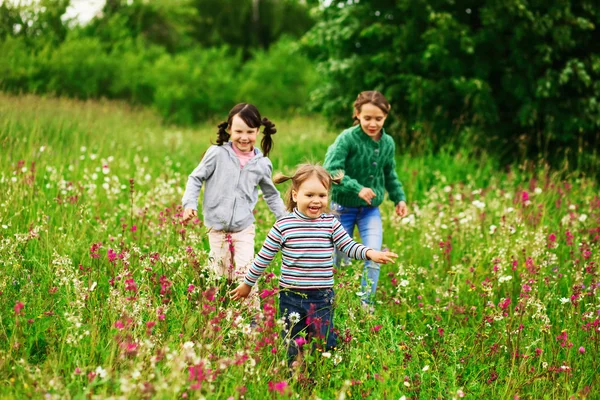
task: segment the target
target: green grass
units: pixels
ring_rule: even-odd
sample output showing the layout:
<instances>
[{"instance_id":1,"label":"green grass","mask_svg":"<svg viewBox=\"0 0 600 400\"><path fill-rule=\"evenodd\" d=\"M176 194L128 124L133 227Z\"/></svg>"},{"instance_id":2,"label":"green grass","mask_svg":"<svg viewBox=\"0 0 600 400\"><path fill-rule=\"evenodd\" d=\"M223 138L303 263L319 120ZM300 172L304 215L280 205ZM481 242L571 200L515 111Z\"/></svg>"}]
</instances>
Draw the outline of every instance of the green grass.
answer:
<instances>
[{"instance_id":1,"label":"green grass","mask_svg":"<svg viewBox=\"0 0 600 400\"><path fill-rule=\"evenodd\" d=\"M493 158L463 144L435 155L397 156L398 172L407 193L411 215L403 220L394 215L391 202L383 203L384 245L401 255L396 264L383 266L375 315L368 315L359 305L361 263L338 270L336 277L336 326L340 331L340 347L327 358L320 353L305 355L312 375L290 377L282 366L286 355L279 337L273 296L264 298L265 311L258 331L248 333L249 314L227 300L225 284L219 283L215 302L207 291L214 285L205 272L208 251L206 233L201 224L180 225L180 201L186 179L216 135L216 120L191 130L163 125L155 114L117 103L0 95L0 317L0 397L98 398L123 396L130 398L271 398L280 397L333 399L348 398L479 398L594 398L600 390L597 376L600 333L598 281L600 201L596 182L572 171L551 172L542 166L500 168ZM270 116L278 126L272 158L275 171L291 172L299 161L321 161L336 135L320 117L306 116L283 120ZM263 201L257 205L257 250L274 220ZM269 391L269 383L286 382L283 392ZM261 283L265 289L278 286L276 278Z\"/></svg>"}]
</instances>

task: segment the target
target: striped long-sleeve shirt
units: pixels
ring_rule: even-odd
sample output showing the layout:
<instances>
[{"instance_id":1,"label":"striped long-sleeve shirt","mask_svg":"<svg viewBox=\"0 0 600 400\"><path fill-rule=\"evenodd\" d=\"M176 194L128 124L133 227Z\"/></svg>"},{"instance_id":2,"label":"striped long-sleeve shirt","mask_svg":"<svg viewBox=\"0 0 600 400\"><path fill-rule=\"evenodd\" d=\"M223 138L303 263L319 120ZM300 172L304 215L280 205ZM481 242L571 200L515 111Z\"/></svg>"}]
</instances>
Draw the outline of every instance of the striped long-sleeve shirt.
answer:
<instances>
[{"instance_id":1,"label":"striped long-sleeve shirt","mask_svg":"<svg viewBox=\"0 0 600 400\"><path fill-rule=\"evenodd\" d=\"M269 232L261 249L257 255L244 280L246 284L253 286L263 273L278 251L282 252L282 263L280 279L280 286L288 288L301 289L308 289L329 288L333 287L333 254L334 246L351 258L365 260L369 248L352 240L340 223L333 215L323 214L318 218L312 220L295 209L289 215L278 220Z\"/></svg>"}]
</instances>

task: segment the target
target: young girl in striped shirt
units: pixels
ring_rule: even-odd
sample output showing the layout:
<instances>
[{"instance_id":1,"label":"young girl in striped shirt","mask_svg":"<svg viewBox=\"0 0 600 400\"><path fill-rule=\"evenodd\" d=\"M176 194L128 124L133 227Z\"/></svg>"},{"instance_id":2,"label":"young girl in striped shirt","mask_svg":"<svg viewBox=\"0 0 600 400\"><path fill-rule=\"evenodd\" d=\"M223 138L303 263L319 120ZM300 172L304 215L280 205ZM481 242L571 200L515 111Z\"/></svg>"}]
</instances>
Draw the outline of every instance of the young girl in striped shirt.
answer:
<instances>
[{"instance_id":1,"label":"young girl in striped shirt","mask_svg":"<svg viewBox=\"0 0 600 400\"><path fill-rule=\"evenodd\" d=\"M229 293L234 300L246 298L278 251L282 252L282 262L280 280L279 309L286 322L281 337L289 339L288 350L288 359L291 366L299 351L298 343L304 343L300 335L305 332L309 337L317 337L323 339L328 350L335 347L337 338L333 323L334 305L333 252L335 248L354 259L369 260L385 264L392 261L398 256L394 253L374 250L352 240L339 221L329 213L329 192L332 182L337 183L341 182L341 177L333 177L321 166L310 164L302 164L292 177L279 175L274 178L274 183L281 183L291 179L292 184L287 196L287 207L290 214L278 220L271 229L261 249L247 273L243 283Z\"/></svg>"}]
</instances>

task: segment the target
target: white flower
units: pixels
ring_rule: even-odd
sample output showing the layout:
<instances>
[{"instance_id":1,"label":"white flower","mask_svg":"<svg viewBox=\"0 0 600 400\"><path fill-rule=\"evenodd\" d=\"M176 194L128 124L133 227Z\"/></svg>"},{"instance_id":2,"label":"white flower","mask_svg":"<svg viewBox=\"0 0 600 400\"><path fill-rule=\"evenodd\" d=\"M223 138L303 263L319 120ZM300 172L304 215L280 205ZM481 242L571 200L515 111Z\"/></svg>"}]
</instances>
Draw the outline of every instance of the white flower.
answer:
<instances>
[{"instance_id":1,"label":"white flower","mask_svg":"<svg viewBox=\"0 0 600 400\"><path fill-rule=\"evenodd\" d=\"M457 201L461 201L462 197L462 195L460 194L456 194L455 193L454 198Z\"/></svg>"},{"instance_id":2,"label":"white flower","mask_svg":"<svg viewBox=\"0 0 600 400\"><path fill-rule=\"evenodd\" d=\"M410 383L406 381L403 382L404 386L409 387L410 387Z\"/></svg>"},{"instance_id":3,"label":"white flower","mask_svg":"<svg viewBox=\"0 0 600 400\"><path fill-rule=\"evenodd\" d=\"M485 207L485 203L481 201L477 200L476 200L471 203L477 208L483 210Z\"/></svg>"},{"instance_id":4,"label":"white flower","mask_svg":"<svg viewBox=\"0 0 600 400\"><path fill-rule=\"evenodd\" d=\"M489 229L490 230L490 234L494 234L496 232L497 228L497 226L493 225L491 225Z\"/></svg>"},{"instance_id":5,"label":"white flower","mask_svg":"<svg viewBox=\"0 0 600 400\"><path fill-rule=\"evenodd\" d=\"M81 146L80 151L82 152L84 152L88 149L84 146Z\"/></svg>"},{"instance_id":6,"label":"white flower","mask_svg":"<svg viewBox=\"0 0 600 400\"><path fill-rule=\"evenodd\" d=\"M581 214L578 219L579 219L580 222L584 222L587 218L587 215L585 214Z\"/></svg>"},{"instance_id":7,"label":"white flower","mask_svg":"<svg viewBox=\"0 0 600 400\"><path fill-rule=\"evenodd\" d=\"M89 291L92 292L95 288L97 286L97 282L93 282L92 286L89 288Z\"/></svg>"},{"instance_id":8,"label":"white flower","mask_svg":"<svg viewBox=\"0 0 600 400\"><path fill-rule=\"evenodd\" d=\"M183 346L184 349L189 349L193 348L195 344L193 342L189 341L188 341L184 343Z\"/></svg>"},{"instance_id":9,"label":"white flower","mask_svg":"<svg viewBox=\"0 0 600 400\"><path fill-rule=\"evenodd\" d=\"M39 150L40 152L44 152L45 148L45 146L41 146Z\"/></svg>"},{"instance_id":10,"label":"white flower","mask_svg":"<svg viewBox=\"0 0 600 400\"><path fill-rule=\"evenodd\" d=\"M565 304L570 302L570 299L565 297L561 298L558 300L562 303L560 304Z\"/></svg>"},{"instance_id":11,"label":"white flower","mask_svg":"<svg viewBox=\"0 0 600 400\"><path fill-rule=\"evenodd\" d=\"M510 275L506 275L508 276L503 276L499 278L499 282L501 283L511 280L513 277Z\"/></svg>"},{"instance_id":12,"label":"white flower","mask_svg":"<svg viewBox=\"0 0 600 400\"><path fill-rule=\"evenodd\" d=\"M423 373L424 372L429 370L429 365L425 365L422 369Z\"/></svg>"},{"instance_id":13,"label":"white flower","mask_svg":"<svg viewBox=\"0 0 600 400\"><path fill-rule=\"evenodd\" d=\"M300 314L296 312L293 312L289 314L289 321L293 324L295 324L299 322L300 318Z\"/></svg>"},{"instance_id":14,"label":"white flower","mask_svg":"<svg viewBox=\"0 0 600 400\"><path fill-rule=\"evenodd\" d=\"M331 357L331 353L329 352L324 352L323 351L322 356L326 358L330 358Z\"/></svg>"},{"instance_id":15,"label":"white flower","mask_svg":"<svg viewBox=\"0 0 600 400\"><path fill-rule=\"evenodd\" d=\"M104 369L100 366L98 366L95 371L97 375L101 378L105 378L107 375L107 373L105 369Z\"/></svg>"},{"instance_id":16,"label":"white flower","mask_svg":"<svg viewBox=\"0 0 600 400\"><path fill-rule=\"evenodd\" d=\"M401 280L399 284L404 287L408 286L409 285L409 281L405 279Z\"/></svg>"},{"instance_id":17,"label":"white flower","mask_svg":"<svg viewBox=\"0 0 600 400\"><path fill-rule=\"evenodd\" d=\"M569 207L569 210L575 210L576 208L577 207L573 204L572 203Z\"/></svg>"},{"instance_id":18,"label":"white flower","mask_svg":"<svg viewBox=\"0 0 600 400\"><path fill-rule=\"evenodd\" d=\"M449 185L446 186L443 188L444 192L448 193L449 192L452 190L451 186L447 186Z\"/></svg>"},{"instance_id":19,"label":"white flower","mask_svg":"<svg viewBox=\"0 0 600 400\"><path fill-rule=\"evenodd\" d=\"M543 190L541 188L537 187L534 189L534 193L537 194L541 194Z\"/></svg>"}]
</instances>

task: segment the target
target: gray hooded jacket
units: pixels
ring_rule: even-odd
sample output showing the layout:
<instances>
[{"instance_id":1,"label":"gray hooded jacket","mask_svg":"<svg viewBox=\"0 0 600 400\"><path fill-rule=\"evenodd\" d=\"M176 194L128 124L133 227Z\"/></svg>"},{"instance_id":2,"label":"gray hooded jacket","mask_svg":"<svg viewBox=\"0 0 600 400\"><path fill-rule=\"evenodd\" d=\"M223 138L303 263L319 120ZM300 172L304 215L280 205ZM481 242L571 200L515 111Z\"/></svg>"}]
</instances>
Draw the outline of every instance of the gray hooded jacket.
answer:
<instances>
[{"instance_id":1,"label":"gray hooded jacket","mask_svg":"<svg viewBox=\"0 0 600 400\"><path fill-rule=\"evenodd\" d=\"M232 147L231 141L220 146L214 145L208 149L200 163L189 176L185 192L182 199L184 209L189 208L197 210L199 193L204 182L205 186L203 205L203 212L205 225L216 230L222 230L230 232L238 232L250 226L254 221L253 211L258 199L258 186L260 186L268 206L278 219L287 214L284 204L272 181L272 164L270 160L262 155L259 149L255 147L255 156L241 169L240 162Z\"/></svg>"}]
</instances>

